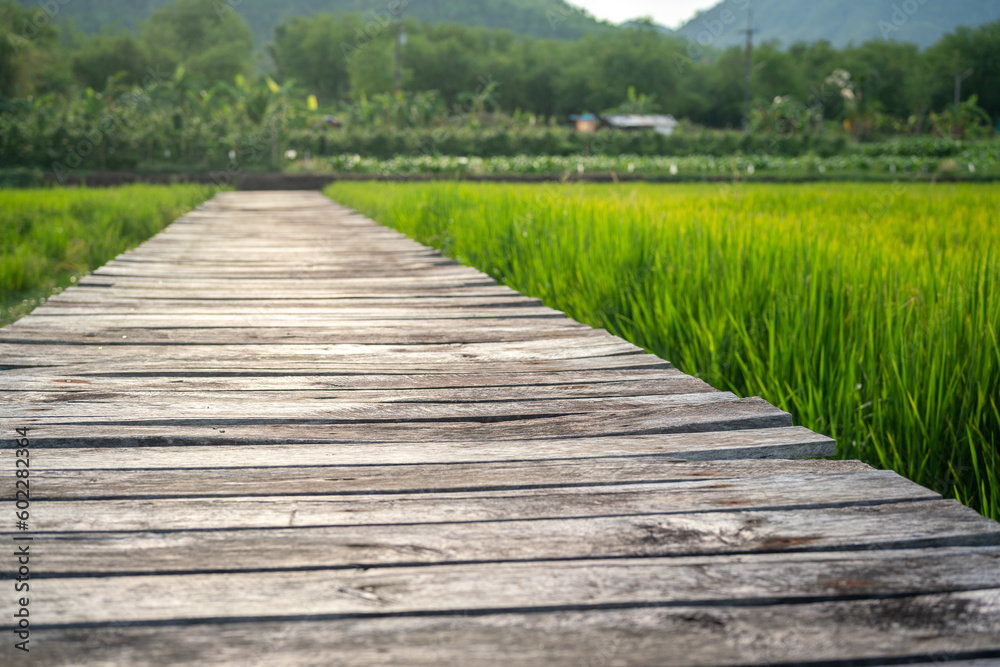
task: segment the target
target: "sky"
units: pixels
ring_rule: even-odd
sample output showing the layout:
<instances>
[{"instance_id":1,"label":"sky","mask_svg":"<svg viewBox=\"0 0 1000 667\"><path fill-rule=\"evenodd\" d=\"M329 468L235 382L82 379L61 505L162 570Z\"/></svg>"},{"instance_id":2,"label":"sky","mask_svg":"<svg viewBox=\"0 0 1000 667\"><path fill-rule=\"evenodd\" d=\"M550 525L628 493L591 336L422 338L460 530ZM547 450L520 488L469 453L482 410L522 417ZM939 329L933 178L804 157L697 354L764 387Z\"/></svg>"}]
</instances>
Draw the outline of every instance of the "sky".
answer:
<instances>
[{"instance_id":1,"label":"sky","mask_svg":"<svg viewBox=\"0 0 1000 667\"><path fill-rule=\"evenodd\" d=\"M719 0L569 0L571 4L582 7L599 19L605 19L615 23L644 16L652 16L655 22L670 28L678 28L694 16L698 10L706 9L718 4Z\"/></svg>"}]
</instances>

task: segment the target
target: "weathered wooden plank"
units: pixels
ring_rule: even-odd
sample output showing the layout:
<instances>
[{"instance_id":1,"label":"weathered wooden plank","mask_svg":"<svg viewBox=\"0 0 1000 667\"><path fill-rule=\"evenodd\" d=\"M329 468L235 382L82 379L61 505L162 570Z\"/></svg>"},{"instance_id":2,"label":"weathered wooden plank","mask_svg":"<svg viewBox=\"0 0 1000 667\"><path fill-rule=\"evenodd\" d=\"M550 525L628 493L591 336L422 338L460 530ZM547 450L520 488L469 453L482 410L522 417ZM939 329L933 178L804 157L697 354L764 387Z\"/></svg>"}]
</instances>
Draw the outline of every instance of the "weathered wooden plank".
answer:
<instances>
[{"instance_id":1,"label":"weathered wooden plank","mask_svg":"<svg viewBox=\"0 0 1000 667\"><path fill-rule=\"evenodd\" d=\"M808 665L839 667L861 664L909 664L924 661L934 663L943 657L996 660L1000 655L1000 591L989 590L863 600L728 606L722 605L555 611L544 613L457 613L438 616L335 618L318 617L247 619L243 622L212 621L201 624L114 624L102 627L62 627L37 631L40 655L50 665L79 665L81 647L87 647L86 660L97 665L141 665L154 655L161 664L262 664L284 666L326 666L333 659L350 665L499 665L547 667L553 665L658 665L682 667L741 665ZM933 619L933 630L928 632L928 619Z\"/></svg>"},{"instance_id":2,"label":"weathered wooden plank","mask_svg":"<svg viewBox=\"0 0 1000 667\"><path fill-rule=\"evenodd\" d=\"M627 410L600 413L574 412L563 414L531 414L508 412L498 415L428 416L422 420L414 416L393 420L381 418L353 418L330 411L315 411L309 416L284 416L268 418L249 416L228 416L223 412L206 407L203 415L178 418L168 412L161 419L80 416L24 417L17 420L19 426L37 429L33 442L40 447L110 447L178 444L209 444L228 439L278 439L302 442L423 442L521 440L554 438L666 434L783 427L791 426L791 416L759 399L740 399L714 403Z\"/></svg>"},{"instance_id":3,"label":"weathered wooden plank","mask_svg":"<svg viewBox=\"0 0 1000 667\"><path fill-rule=\"evenodd\" d=\"M358 278L357 272L367 273L391 280L399 278L410 277L418 283L442 283L447 282L484 281L485 275L471 268L452 262L443 262L430 258L408 258L395 253L394 261L378 262L375 257L345 262L321 261L294 266L287 262L260 266L253 263L227 264L197 264L161 262L110 262L89 275L100 278L166 279L172 281L195 280L231 280L256 281L286 280L305 281L335 278Z\"/></svg>"},{"instance_id":4,"label":"weathered wooden plank","mask_svg":"<svg viewBox=\"0 0 1000 667\"><path fill-rule=\"evenodd\" d=\"M46 580L38 584L34 600L44 612L45 625L162 621L185 622L232 618L255 618L424 614L439 612L510 613L515 610L625 607L726 606L740 600L752 606L824 599L859 599L991 590L1000 590L1000 548L886 552L850 552L834 554L773 554L730 557L522 563L292 572L219 573L178 577L140 576Z\"/></svg>"},{"instance_id":5,"label":"weathered wooden plank","mask_svg":"<svg viewBox=\"0 0 1000 667\"><path fill-rule=\"evenodd\" d=\"M500 324L475 328L441 322L407 323L366 324L338 326L296 326L278 327L258 326L252 321L242 324L234 322L231 327L151 328L121 326L111 329L85 328L81 331L62 330L58 328L32 327L11 328L0 332L0 343L40 345L134 346L231 345L238 340L244 345L325 343L341 345L408 345L417 335L423 344L451 345L456 344L498 344L509 345L519 342L542 341L555 352L561 347L558 343L563 340L568 348L583 338L596 342L604 341L624 351L639 351L634 347L629 349L599 334L572 327L560 327L545 321L537 327Z\"/></svg>"},{"instance_id":6,"label":"weathered wooden plank","mask_svg":"<svg viewBox=\"0 0 1000 667\"><path fill-rule=\"evenodd\" d=\"M70 298L112 298L120 296L126 299L176 299L180 298L206 300L252 299L262 301L293 300L317 300L340 301L352 299L385 299L408 300L458 298L473 298L485 301L505 301L520 295L504 286L432 285L419 286L405 282L388 286L378 285L375 277L356 284L337 283L336 290L327 285L255 285L253 290L241 291L206 287L199 282L189 282L183 285L167 286L161 281L148 281L142 284L130 285L124 282L88 278L58 295Z\"/></svg>"},{"instance_id":7,"label":"weathered wooden plank","mask_svg":"<svg viewBox=\"0 0 1000 667\"><path fill-rule=\"evenodd\" d=\"M469 466L440 466L439 478L431 475L390 476L366 475L356 469L332 469L326 477L311 471L285 471L270 469L254 477L246 469L166 475L143 472L116 474L97 471L49 473L37 475L33 516L36 531L93 531L192 530L345 525L387 525L413 522L416 516L422 522L521 520L607 516L685 515L699 512L792 510L874 505L940 499L937 494L894 475L875 471L847 476L825 473L732 479L727 478L692 481L634 474L600 479L585 466L539 466L524 473L495 474ZM582 480L559 484L552 479L569 479L577 473ZM542 472L551 476L544 482Z\"/></svg>"},{"instance_id":8,"label":"weathered wooden plank","mask_svg":"<svg viewBox=\"0 0 1000 667\"><path fill-rule=\"evenodd\" d=\"M408 362L415 360L435 363L440 371L440 365L453 361L477 362L508 361L553 363L564 360L603 357L643 356L638 348L624 341L601 337L581 336L561 338L557 340L522 340L481 343L432 343L411 340L401 344L375 343L367 344L307 342L282 344L223 341L210 345L198 345L174 343L165 345L148 345L149 349L134 350L144 356L139 363L161 360L166 353L173 359L209 358L237 358L244 362L247 358L272 356L279 362L283 356L289 362L300 360L303 354L332 362L338 360L359 363L358 357L367 356L380 361L387 367L405 369ZM22 340L16 343L0 338L0 353L5 361L19 358L55 360L52 346L36 340ZM122 356L114 349L116 341L103 341L79 346L72 354L77 361L98 361ZM142 344L123 340L116 343L142 349ZM666 362L649 355L648 364L662 364Z\"/></svg>"},{"instance_id":9,"label":"weathered wooden plank","mask_svg":"<svg viewBox=\"0 0 1000 667\"><path fill-rule=\"evenodd\" d=\"M293 272L283 275L252 272L227 276L218 276L193 274L185 276L165 268L162 273L136 274L110 274L95 272L80 284L127 290L133 287L150 287L155 285L158 289L182 289L196 283L201 287L223 290L244 290L267 297L272 289L316 289L336 295L339 288L355 288L367 286L371 291L374 280L381 284L383 280L388 288L405 285L411 288L419 287L431 290L436 288L453 289L457 287L480 288L510 297L517 292L497 286L485 276L469 276L463 279L441 277L437 279L425 278L423 272L417 271L380 272L373 268L369 273L354 268L335 270L316 271L312 275Z\"/></svg>"},{"instance_id":10,"label":"weathered wooden plank","mask_svg":"<svg viewBox=\"0 0 1000 667\"><path fill-rule=\"evenodd\" d=\"M619 484L625 492L633 485L656 485L658 495L684 497L683 512L699 508L821 504L879 502L889 499L936 499L940 495L888 471L830 465L824 461L805 466L777 460L766 464L742 462L696 462L650 457L613 458L609 457L550 460L425 463L386 465L372 464L309 466L290 466L273 459L270 466L253 467L225 465L167 470L152 468L54 469L44 466L50 455L46 452L33 462L33 479L39 481L33 499L111 499L180 497L207 497L352 496L394 493L432 494L524 491L524 495L583 491L588 488L604 494ZM13 495L13 477L0 477L0 489Z\"/></svg>"},{"instance_id":11,"label":"weathered wooden plank","mask_svg":"<svg viewBox=\"0 0 1000 667\"><path fill-rule=\"evenodd\" d=\"M483 375L355 375L351 376L267 375L255 377L224 375L220 377L191 376L186 378L166 377L56 377L24 374L0 376L0 402L38 402L85 399L91 394L120 392L132 396L169 392L171 396L207 392L221 399L254 393L261 400L279 400L282 394L310 396L318 394L329 400L350 400L373 403L420 401L432 398L452 402L462 402L518 399L648 396L716 391L702 381L674 370L652 371L586 371L563 378L547 378L539 374Z\"/></svg>"},{"instance_id":12,"label":"weathered wooden plank","mask_svg":"<svg viewBox=\"0 0 1000 667\"><path fill-rule=\"evenodd\" d=\"M492 441L485 446L482 440L378 443L369 440L351 443L347 446L332 446L328 443L297 443L285 439L241 440L219 436L211 444L179 443L175 446L47 447L46 435L58 438L58 434L31 431L30 435L36 449L31 465L38 470L105 469L165 469L243 467L365 465L386 466L422 463L450 464L479 462L528 461L648 457L663 463L669 460L706 461L740 460L740 475L755 474L756 459L802 459L834 455L834 441L800 427L780 428L628 437ZM711 467L687 468L693 475L713 477L731 474L728 464L714 463ZM864 464L849 461L825 462L825 469L832 472L868 469ZM785 462L796 467L782 469L808 473L813 471L809 462Z\"/></svg>"},{"instance_id":13,"label":"weathered wooden plank","mask_svg":"<svg viewBox=\"0 0 1000 667\"><path fill-rule=\"evenodd\" d=\"M361 321L398 322L402 321L461 322L470 326L488 326L495 320L509 320L514 323L539 324L538 320L565 320L565 315L543 307L520 305L447 306L430 304L425 307L416 307L411 303L402 304L402 300L388 300L381 304L365 307L339 304L334 310L329 302L313 302L310 307L290 307L276 299L269 307L259 302L244 302L238 307L202 301L195 304L174 302L170 306L147 302L142 306L118 303L99 304L91 302L72 307L44 306L32 313L34 326L53 326L57 327L90 326L99 327L140 326L156 327L197 324L201 326L232 326L243 318L254 318L262 326L289 326L293 324L332 326ZM585 331L588 327L568 320L566 325Z\"/></svg>"},{"instance_id":14,"label":"weathered wooden plank","mask_svg":"<svg viewBox=\"0 0 1000 667\"><path fill-rule=\"evenodd\" d=\"M324 389L245 390L241 391L212 390L212 401L223 409L227 406L257 401L270 405L284 405L309 409L341 404L385 405L410 403L459 405L464 404L521 403L544 406L556 400L561 405L569 405L569 401L590 401L599 400L611 402L632 398L645 402L658 397L668 397L699 393L724 394L705 386L673 387L659 385L640 387L612 385L611 388L588 386L576 388L570 391L543 387L522 387L487 389L473 389L427 388L396 393L389 391L338 390L331 386ZM192 402L203 406L206 388L187 388L188 383L184 381L185 389L160 389L154 391L139 387L90 385L89 389L37 390L17 392L0 392L0 402L10 405L35 406L50 404L73 403L145 402L154 403L176 400L182 408Z\"/></svg>"},{"instance_id":15,"label":"weathered wooden plank","mask_svg":"<svg viewBox=\"0 0 1000 667\"><path fill-rule=\"evenodd\" d=\"M453 402L439 399L432 395L423 401L375 404L354 400L332 402L328 400L270 401L248 404L245 396L236 396L230 401L224 396L206 395L165 394L158 401L148 400L136 405L122 405L105 394L93 394L90 400L41 403L11 403L6 418L23 421L50 416L64 421L107 421L108 416L122 421L203 418L210 415L233 419L278 420L284 418L300 421L313 418L345 420L374 420L378 422L415 421L444 419L460 421L466 418L509 420L515 416L551 416L612 413L661 409L665 412L680 407L735 402L739 400L731 392L701 391L692 393L639 396L565 399L561 397L518 402L496 401ZM760 407L760 400L742 399Z\"/></svg>"},{"instance_id":16,"label":"weathered wooden plank","mask_svg":"<svg viewBox=\"0 0 1000 667\"><path fill-rule=\"evenodd\" d=\"M215 294L211 296L164 295L157 297L137 297L121 290L113 290L113 294L108 294L108 290L70 289L52 297L31 314L56 315L63 313L89 313L101 308L114 308L123 313L151 313L177 311L230 313L248 309L282 313L318 312L333 316L339 313L353 311L382 312L396 310L418 313L426 310L448 312L491 312L496 309L511 312L533 311L542 307L541 301L527 297L503 295L488 297L459 294L395 294L388 292L367 296L330 296L277 298L261 297L245 294Z\"/></svg>"},{"instance_id":17,"label":"weathered wooden plank","mask_svg":"<svg viewBox=\"0 0 1000 667\"><path fill-rule=\"evenodd\" d=\"M305 346L151 346L145 350L132 349L138 354L124 355L114 346L77 346L70 357L52 354L52 346L1 346L0 369L15 382L18 376L51 374L59 378L136 377L209 377L396 376L400 377L433 375L466 377L494 374L501 382L505 377L534 375L541 381L562 378L563 374L598 371L645 371L670 369L669 363L652 355L638 354L602 354L608 350L597 349L593 356L562 357L554 353L550 359L539 353L524 354L525 342L520 356L516 350L465 345L445 346Z\"/></svg>"},{"instance_id":18,"label":"weathered wooden plank","mask_svg":"<svg viewBox=\"0 0 1000 667\"><path fill-rule=\"evenodd\" d=\"M139 574L318 568L345 568L419 564L680 556L803 551L815 552L1000 545L1000 525L949 499L827 508L724 510L680 514L568 517L507 520L501 507L492 521L465 521L459 511L449 523L421 523L421 517L411 515L406 523L295 527L295 505L287 505L287 523L285 528L186 530L163 530L154 525L145 531L75 532L44 533L46 576L72 574ZM180 500L149 500L148 504L173 502L182 505Z\"/></svg>"}]
</instances>

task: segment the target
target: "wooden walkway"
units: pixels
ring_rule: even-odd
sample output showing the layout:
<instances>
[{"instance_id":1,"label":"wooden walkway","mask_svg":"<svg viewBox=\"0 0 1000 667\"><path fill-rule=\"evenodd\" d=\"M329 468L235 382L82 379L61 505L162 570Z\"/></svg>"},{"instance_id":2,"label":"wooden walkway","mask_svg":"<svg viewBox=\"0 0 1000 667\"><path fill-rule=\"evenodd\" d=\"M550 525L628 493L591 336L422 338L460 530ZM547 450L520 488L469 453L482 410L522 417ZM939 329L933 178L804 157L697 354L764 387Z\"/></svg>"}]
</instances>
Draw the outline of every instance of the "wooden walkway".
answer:
<instances>
[{"instance_id":1,"label":"wooden walkway","mask_svg":"<svg viewBox=\"0 0 1000 667\"><path fill-rule=\"evenodd\" d=\"M3 517L3 572L13 571L13 537L31 535L31 656L14 651L12 582L3 584L0 664L101 665L749 665L1000 664L1000 525L899 476L854 462L794 460L833 454L832 441L791 424L789 416L764 402L716 391L624 341L577 323L311 192L222 194L0 333L0 400L4 443L3 498L14 498L14 428L29 427L32 495L29 532L15 532L13 500Z\"/></svg>"}]
</instances>

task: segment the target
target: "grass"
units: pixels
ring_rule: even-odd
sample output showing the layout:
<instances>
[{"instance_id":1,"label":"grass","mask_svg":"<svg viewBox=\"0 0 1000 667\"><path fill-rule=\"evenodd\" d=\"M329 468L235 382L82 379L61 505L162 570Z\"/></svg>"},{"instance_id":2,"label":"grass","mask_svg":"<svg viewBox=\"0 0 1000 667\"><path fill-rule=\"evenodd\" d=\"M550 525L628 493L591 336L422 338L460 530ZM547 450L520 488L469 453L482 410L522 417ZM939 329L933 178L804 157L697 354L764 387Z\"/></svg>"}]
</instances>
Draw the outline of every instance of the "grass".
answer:
<instances>
[{"instance_id":1,"label":"grass","mask_svg":"<svg viewBox=\"0 0 1000 667\"><path fill-rule=\"evenodd\" d=\"M193 185L163 186L135 185L112 189L54 189L0 190L0 325L9 323L23 316L54 292L60 290L119 254L149 238L179 216L211 196L215 189Z\"/></svg>"},{"instance_id":2,"label":"grass","mask_svg":"<svg viewBox=\"0 0 1000 667\"><path fill-rule=\"evenodd\" d=\"M680 185L483 185L452 183L408 184L340 182L326 189L330 196L591 325L601 326L673 362L681 369L742 396L759 395L793 414L797 423L837 438L839 457L856 458L890 469L1000 520L1000 345L1000 228L996 224L1000 186L964 184Z\"/></svg>"}]
</instances>

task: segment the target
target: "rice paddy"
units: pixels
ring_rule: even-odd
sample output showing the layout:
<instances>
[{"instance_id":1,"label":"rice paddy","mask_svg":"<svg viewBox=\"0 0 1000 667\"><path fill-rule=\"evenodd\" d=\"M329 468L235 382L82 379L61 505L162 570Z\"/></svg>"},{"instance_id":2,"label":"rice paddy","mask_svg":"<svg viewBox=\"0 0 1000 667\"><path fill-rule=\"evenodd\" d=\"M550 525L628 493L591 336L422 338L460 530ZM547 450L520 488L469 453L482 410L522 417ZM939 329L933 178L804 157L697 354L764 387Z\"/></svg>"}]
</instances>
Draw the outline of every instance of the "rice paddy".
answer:
<instances>
[{"instance_id":1,"label":"rice paddy","mask_svg":"<svg viewBox=\"0 0 1000 667\"><path fill-rule=\"evenodd\" d=\"M1000 189L994 185L945 184L699 185L518 185L341 183L328 187L328 195L589 324L605 328L673 362L679 369L743 396L758 395L793 414L797 423L836 438L840 457L860 459L893 470L971 506L990 517L1000 519L1000 344Z\"/></svg>"},{"instance_id":2,"label":"rice paddy","mask_svg":"<svg viewBox=\"0 0 1000 667\"><path fill-rule=\"evenodd\" d=\"M0 308L0 326L23 316L54 292L74 283L77 279L117 255L149 238L175 219L212 195L213 189L195 185L159 186L134 185L113 189L58 189L0 190Z\"/></svg>"}]
</instances>

